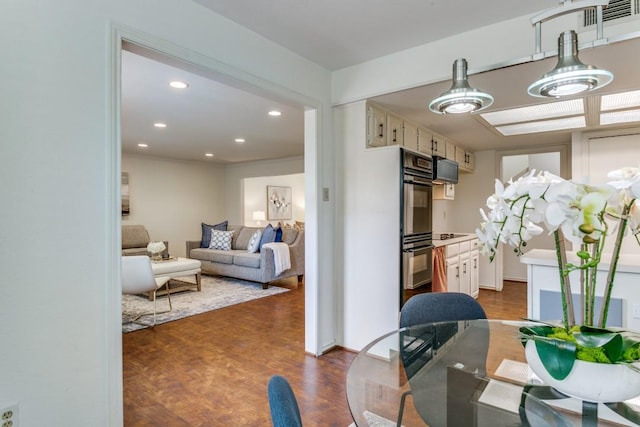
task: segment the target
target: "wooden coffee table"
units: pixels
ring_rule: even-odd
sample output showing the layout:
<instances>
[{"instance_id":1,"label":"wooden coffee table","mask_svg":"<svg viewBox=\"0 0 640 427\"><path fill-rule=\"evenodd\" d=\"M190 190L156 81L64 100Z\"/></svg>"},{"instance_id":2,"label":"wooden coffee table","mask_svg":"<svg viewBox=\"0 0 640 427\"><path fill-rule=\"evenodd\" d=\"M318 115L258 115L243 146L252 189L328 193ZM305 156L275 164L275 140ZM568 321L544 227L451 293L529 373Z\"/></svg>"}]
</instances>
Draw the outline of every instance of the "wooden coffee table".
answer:
<instances>
[{"instance_id":1,"label":"wooden coffee table","mask_svg":"<svg viewBox=\"0 0 640 427\"><path fill-rule=\"evenodd\" d=\"M168 291L172 293L187 290L192 290L201 291L201 262L197 260L178 257L164 260L152 261L151 266L155 277L170 277L171 279L167 284L167 286L157 290L156 295L166 295ZM195 274L196 283L177 279L176 278L190 276ZM149 299L153 301L153 292L149 292Z\"/></svg>"}]
</instances>

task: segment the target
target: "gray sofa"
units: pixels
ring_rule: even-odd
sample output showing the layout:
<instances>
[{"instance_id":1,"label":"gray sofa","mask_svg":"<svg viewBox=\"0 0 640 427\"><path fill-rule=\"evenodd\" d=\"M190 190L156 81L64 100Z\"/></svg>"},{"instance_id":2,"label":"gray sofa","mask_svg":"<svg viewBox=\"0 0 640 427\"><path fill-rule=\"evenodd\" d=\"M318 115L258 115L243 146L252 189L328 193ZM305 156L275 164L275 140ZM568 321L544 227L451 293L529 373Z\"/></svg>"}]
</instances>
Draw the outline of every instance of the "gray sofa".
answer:
<instances>
[{"instance_id":1,"label":"gray sofa","mask_svg":"<svg viewBox=\"0 0 640 427\"><path fill-rule=\"evenodd\" d=\"M144 225L122 225L122 256L143 255L150 255L147 250L147 246L151 240L149 234ZM168 241L164 241L166 248L163 252L163 256L168 256Z\"/></svg>"},{"instance_id":2,"label":"gray sofa","mask_svg":"<svg viewBox=\"0 0 640 427\"><path fill-rule=\"evenodd\" d=\"M304 230L292 229L284 229L282 238L283 242L288 244L290 250L291 268L276 276L272 249L264 248L258 253L247 253L247 247L251 238L256 230L261 230L262 227L228 226L227 231L234 230L231 250L225 250L201 248L201 240L186 242L186 251L187 257L201 261L201 273L225 276L261 283L264 289L268 289L268 283L280 279L294 276L298 276L298 283L302 282L304 271Z\"/></svg>"}]
</instances>

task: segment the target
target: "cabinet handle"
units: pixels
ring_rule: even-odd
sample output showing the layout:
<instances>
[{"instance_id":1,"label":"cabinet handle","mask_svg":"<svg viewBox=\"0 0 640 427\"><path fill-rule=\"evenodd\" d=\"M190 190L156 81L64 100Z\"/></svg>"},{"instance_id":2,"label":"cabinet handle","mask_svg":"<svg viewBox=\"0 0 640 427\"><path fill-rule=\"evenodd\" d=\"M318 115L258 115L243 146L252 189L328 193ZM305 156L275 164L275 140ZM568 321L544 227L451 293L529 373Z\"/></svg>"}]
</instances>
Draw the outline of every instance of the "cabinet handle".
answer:
<instances>
[{"instance_id":1,"label":"cabinet handle","mask_svg":"<svg viewBox=\"0 0 640 427\"><path fill-rule=\"evenodd\" d=\"M438 141L433 139L433 137L431 141L432 145L432 151L437 151L437 143ZM434 148L435 146L435 150Z\"/></svg>"},{"instance_id":2,"label":"cabinet handle","mask_svg":"<svg viewBox=\"0 0 640 427\"><path fill-rule=\"evenodd\" d=\"M396 138L397 130L395 127L393 130L393 140L391 141L396 142Z\"/></svg>"},{"instance_id":3,"label":"cabinet handle","mask_svg":"<svg viewBox=\"0 0 640 427\"><path fill-rule=\"evenodd\" d=\"M383 125L384 127L383 123L380 123L379 126L379 135L378 135L381 139L384 135L383 130Z\"/></svg>"},{"instance_id":4,"label":"cabinet handle","mask_svg":"<svg viewBox=\"0 0 640 427\"><path fill-rule=\"evenodd\" d=\"M463 274L466 274L467 273L466 266L468 265L465 263L467 262L463 263Z\"/></svg>"},{"instance_id":5,"label":"cabinet handle","mask_svg":"<svg viewBox=\"0 0 640 427\"><path fill-rule=\"evenodd\" d=\"M477 269L478 268L477 264L478 260L474 258L474 269Z\"/></svg>"},{"instance_id":6,"label":"cabinet handle","mask_svg":"<svg viewBox=\"0 0 640 427\"><path fill-rule=\"evenodd\" d=\"M456 277L459 277L460 275L460 269L458 265L456 268Z\"/></svg>"}]
</instances>

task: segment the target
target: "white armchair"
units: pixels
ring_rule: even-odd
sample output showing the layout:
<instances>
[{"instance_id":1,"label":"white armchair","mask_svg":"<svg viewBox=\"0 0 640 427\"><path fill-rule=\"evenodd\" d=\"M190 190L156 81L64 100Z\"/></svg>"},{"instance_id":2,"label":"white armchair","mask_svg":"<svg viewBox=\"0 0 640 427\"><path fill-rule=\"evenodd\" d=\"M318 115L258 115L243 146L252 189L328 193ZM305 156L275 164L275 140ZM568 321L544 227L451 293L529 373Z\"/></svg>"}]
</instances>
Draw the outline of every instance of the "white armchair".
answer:
<instances>
[{"instance_id":1,"label":"white armchair","mask_svg":"<svg viewBox=\"0 0 640 427\"><path fill-rule=\"evenodd\" d=\"M153 324L149 325L138 320L142 316L148 313L142 313L127 321L141 324L147 326L155 326L156 322L157 307L156 298L156 291L166 285L169 307L169 311L172 310L171 298L168 284L171 277L155 277L151 267L151 262L148 256L122 256L122 294L145 294L149 292L153 292Z\"/></svg>"}]
</instances>

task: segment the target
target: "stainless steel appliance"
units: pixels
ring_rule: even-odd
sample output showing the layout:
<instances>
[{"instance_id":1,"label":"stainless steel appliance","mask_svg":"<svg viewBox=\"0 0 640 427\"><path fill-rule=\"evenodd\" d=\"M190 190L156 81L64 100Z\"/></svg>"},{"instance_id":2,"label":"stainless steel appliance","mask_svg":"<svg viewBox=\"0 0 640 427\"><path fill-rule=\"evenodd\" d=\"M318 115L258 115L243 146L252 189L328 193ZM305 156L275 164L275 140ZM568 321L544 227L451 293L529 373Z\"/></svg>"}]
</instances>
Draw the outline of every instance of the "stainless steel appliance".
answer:
<instances>
[{"instance_id":1,"label":"stainless steel appliance","mask_svg":"<svg viewBox=\"0 0 640 427\"><path fill-rule=\"evenodd\" d=\"M432 282L432 195L433 161L431 156L423 155L403 149L401 154L402 166L402 183L403 187L401 206L402 262L402 281L403 289L413 289Z\"/></svg>"},{"instance_id":2,"label":"stainless steel appliance","mask_svg":"<svg viewBox=\"0 0 640 427\"><path fill-rule=\"evenodd\" d=\"M433 156L433 183L436 184L452 183L454 184L458 183L458 163L454 161L438 156Z\"/></svg>"}]
</instances>

